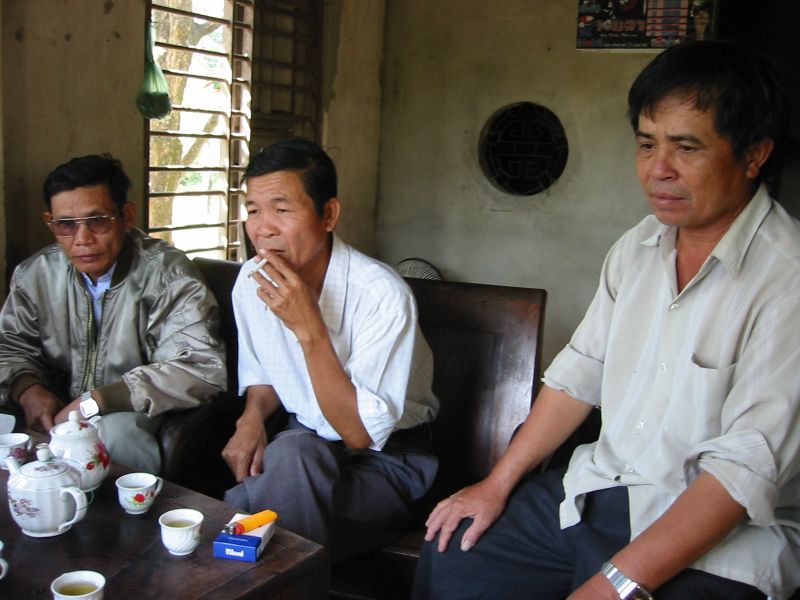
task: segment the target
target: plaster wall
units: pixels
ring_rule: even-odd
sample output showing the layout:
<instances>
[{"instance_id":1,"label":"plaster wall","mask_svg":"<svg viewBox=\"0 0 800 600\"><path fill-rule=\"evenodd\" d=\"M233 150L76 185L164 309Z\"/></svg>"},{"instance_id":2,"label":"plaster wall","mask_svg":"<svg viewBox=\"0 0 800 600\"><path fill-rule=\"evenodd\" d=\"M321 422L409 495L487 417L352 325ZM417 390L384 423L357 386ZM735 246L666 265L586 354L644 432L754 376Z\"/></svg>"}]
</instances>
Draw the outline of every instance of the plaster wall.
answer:
<instances>
[{"instance_id":1,"label":"plaster wall","mask_svg":"<svg viewBox=\"0 0 800 600\"><path fill-rule=\"evenodd\" d=\"M10 268L52 239L40 217L44 209L40 191L44 178L51 169L74 156L108 151L121 160L133 182L130 199L141 204L144 161L143 121L133 101L143 73L144 0L2 0L2 85L4 166L6 197L13 200L5 204L7 263Z\"/></svg>"},{"instance_id":2,"label":"plaster wall","mask_svg":"<svg viewBox=\"0 0 800 600\"><path fill-rule=\"evenodd\" d=\"M634 171L634 139L626 117L627 88L654 53L575 51L577 3L545 0L509 0L499 3L476 0L387 0L379 185L376 229L378 256L391 264L412 256L430 259L449 280L544 288L549 292L544 331L543 366L565 345L594 295L604 255L618 236L649 212ZM559 117L568 137L569 157L564 173L548 191L531 197L513 197L496 190L482 174L477 152L481 129L496 109L525 100L546 106Z\"/></svg>"},{"instance_id":3,"label":"plaster wall","mask_svg":"<svg viewBox=\"0 0 800 600\"><path fill-rule=\"evenodd\" d=\"M383 45L385 0L335 0L326 4L324 18L323 75L322 86L323 122L321 143L335 162L339 179L339 195L343 208L337 232L343 239L368 255L375 254L375 209L377 193L381 98L380 75Z\"/></svg>"}]
</instances>

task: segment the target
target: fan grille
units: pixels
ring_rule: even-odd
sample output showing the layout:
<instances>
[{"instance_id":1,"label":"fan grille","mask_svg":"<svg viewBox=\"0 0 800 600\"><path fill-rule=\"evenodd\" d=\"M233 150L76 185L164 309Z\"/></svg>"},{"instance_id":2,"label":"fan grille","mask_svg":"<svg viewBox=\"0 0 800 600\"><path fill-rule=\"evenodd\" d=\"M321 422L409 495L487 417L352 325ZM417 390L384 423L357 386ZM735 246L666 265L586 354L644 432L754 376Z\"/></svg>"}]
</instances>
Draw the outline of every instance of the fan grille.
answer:
<instances>
[{"instance_id":1,"label":"fan grille","mask_svg":"<svg viewBox=\"0 0 800 600\"><path fill-rule=\"evenodd\" d=\"M443 278L439 270L432 263L420 258L408 258L400 261L397 265L397 270L402 276L423 279L442 280Z\"/></svg>"}]
</instances>

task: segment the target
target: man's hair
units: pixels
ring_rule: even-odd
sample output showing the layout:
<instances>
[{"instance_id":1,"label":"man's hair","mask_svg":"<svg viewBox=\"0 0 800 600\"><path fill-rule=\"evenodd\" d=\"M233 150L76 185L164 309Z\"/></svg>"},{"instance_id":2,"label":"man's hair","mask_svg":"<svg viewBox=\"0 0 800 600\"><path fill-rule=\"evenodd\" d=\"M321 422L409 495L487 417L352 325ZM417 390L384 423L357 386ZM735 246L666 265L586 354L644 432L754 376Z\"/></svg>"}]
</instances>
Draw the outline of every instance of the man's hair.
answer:
<instances>
[{"instance_id":1,"label":"man's hair","mask_svg":"<svg viewBox=\"0 0 800 600\"><path fill-rule=\"evenodd\" d=\"M628 115L634 131L638 131L638 123L641 113L650 117L661 101L670 98L687 99L700 111L714 110L716 132L731 142L735 157L740 160L752 145L764 139L771 139L774 143L773 152L760 171L758 180L768 179L779 166L790 122L790 102L782 77L773 61L734 42L714 41L696 41L670 47L648 64L633 83L628 95Z\"/></svg>"},{"instance_id":2,"label":"man's hair","mask_svg":"<svg viewBox=\"0 0 800 600\"><path fill-rule=\"evenodd\" d=\"M332 198L337 197L337 174L332 160L318 144L304 139L297 138L277 142L262 148L252 156L243 176L244 180L281 171L297 172L305 191L313 201L317 214L322 217L325 204Z\"/></svg>"},{"instance_id":3,"label":"man's hair","mask_svg":"<svg viewBox=\"0 0 800 600\"><path fill-rule=\"evenodd\" d=\"M90 155L74 158L54 169L46 178L43 187L43 197L48 210L52 210L52 197L59 193L76 189L82 187L88 187L105 184L112 199L120 212L127 201L127 193L131 186L131 181L124 171L121 162L107 153L100 155Z\"/></svg>"}]
</instances>

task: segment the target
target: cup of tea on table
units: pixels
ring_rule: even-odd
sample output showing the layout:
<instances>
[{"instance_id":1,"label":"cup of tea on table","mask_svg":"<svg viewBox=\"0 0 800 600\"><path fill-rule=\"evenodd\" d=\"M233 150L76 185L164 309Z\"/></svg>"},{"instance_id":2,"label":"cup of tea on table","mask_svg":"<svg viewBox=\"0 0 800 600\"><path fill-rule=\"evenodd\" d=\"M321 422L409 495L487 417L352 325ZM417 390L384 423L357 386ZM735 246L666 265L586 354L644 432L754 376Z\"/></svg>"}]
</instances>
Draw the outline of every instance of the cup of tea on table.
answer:
<instances>
[{"instance_id":1,"label":"cup of tea on table","mask_svg":"<svg viewBox=\"0 0 800 600\"><path fill-rule=\"evenodd\" d=\"M18 463L22 464L26 462L32 447L32 441L29 435L24 433L8 433L0 435L0 467L5 470L9 470L6 462L6 458L11 457L15 458Z\"/></svg>"},{"instance_id":2,"label":"cup of tea on table","mask_svg":"<svg viewBox=\"0 0 800 600\"><path fill-rule=\"evenodd\" d=\"M163 479L155 475L144 472L128 473L116 479L119 503L127 514L142 514L147 512L151 507L156 497L162 489Z\"/></svg>"},{"instance_id":3,"label":"cup of tea on table","mask_svg":"<svg viewBox=\"0 0 800 600\"><path fill-rule=\"evenodd\" d=\"M193 509L184 508L171 510L161 515L159 519L162 541L164 545L170 553L176 556L184 556L192 553L199 543L201 527L204 516L201 512Z\"/></svg>"},{"instance_id":4,"label":"cup of tea on table","mask_svg":"<svg viewBox=\"0 0 800 600\"><path fill-rule=\"evenodd\" d=\"M104 576L98 572L86 570L81 570L64 573L51 582L51 590L53 594L53 600L102 600L106 581Z\"/></svg>"}]
</instances>

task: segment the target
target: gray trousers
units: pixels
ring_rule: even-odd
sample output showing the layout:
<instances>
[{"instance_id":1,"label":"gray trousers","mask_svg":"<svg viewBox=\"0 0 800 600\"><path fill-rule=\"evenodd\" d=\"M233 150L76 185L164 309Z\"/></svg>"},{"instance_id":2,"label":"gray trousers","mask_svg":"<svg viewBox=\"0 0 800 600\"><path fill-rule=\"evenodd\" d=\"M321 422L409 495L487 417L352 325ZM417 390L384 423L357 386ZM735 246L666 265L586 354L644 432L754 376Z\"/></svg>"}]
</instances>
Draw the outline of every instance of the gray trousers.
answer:
<instances>
[{"instance_id":1,"label":"gray trousers","mask_svg":"<svg viewBox=\"0 0 800 600\"><path fill-rule=\"evenodd\" d=\"M382 451L365 450L351 451L341 442L332 442L325 440L290 416L289 425L270 442L264 452L263 474L248 479L225 493L224 501L249 513L270 509L278 512L278 525L327 547L332 561L337 562L382 546L398 536L412 521L411 504L429 489L437 472L438 460L430 449L429 427L425 425L393 433Z\"/></svg>"},{"instance_id":2,"label":"gray trousers","mask_svg":"<svg viewBox=\"0 0 800 600\"><path fill-rule=\"evenodd\" d=\"M565 529L560 529L558 507L564 497L562 480L566 469L555 469L524 479L514 491L503 514L466 553L460 550L461 539L472 519L465 519L453 534L446 551L440 554L436 548L438 538L424 544L416 572L413 600L562 600L601 569L602 564L628 543L630 538L628 496L626 487L616 487L587 494L580 523ZM653 593L656 600L765 600L765 595L752 586L693 569L686 569Z\"/></svg>"}]
</instances>

